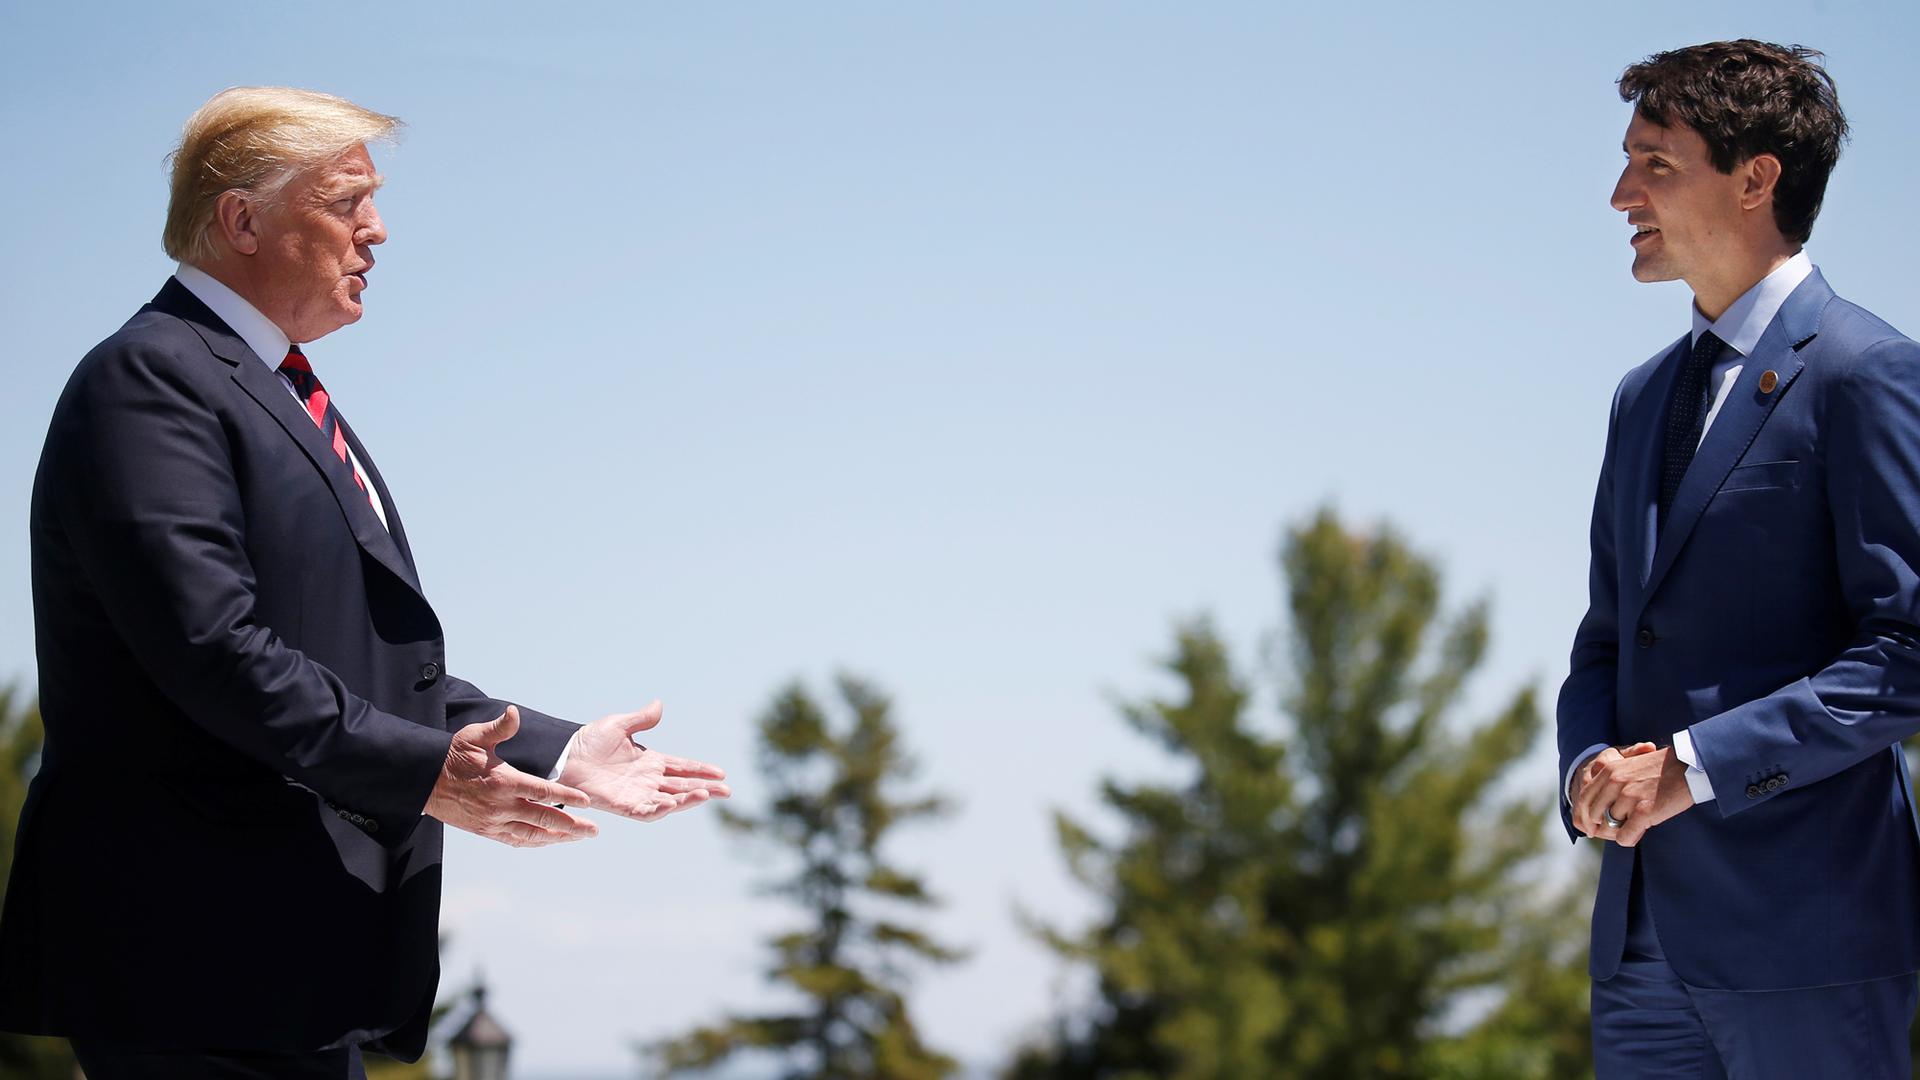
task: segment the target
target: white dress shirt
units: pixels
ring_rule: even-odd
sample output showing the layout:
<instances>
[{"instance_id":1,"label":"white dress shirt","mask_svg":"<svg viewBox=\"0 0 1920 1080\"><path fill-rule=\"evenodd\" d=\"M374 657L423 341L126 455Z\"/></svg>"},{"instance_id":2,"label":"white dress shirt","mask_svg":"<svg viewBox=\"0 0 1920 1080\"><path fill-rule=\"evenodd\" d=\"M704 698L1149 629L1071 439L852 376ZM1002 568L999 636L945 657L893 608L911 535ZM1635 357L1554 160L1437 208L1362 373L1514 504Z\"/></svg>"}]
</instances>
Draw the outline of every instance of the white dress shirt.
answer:
<instances>
[{"instance_id":1,"label":"white dress shirt","mask_svg":"<svg viewBox=\"0 0 1920 1080\"><path fill-rule=\"evenodd\" d=\"M1721 359L1714 364L1709 384L1715 388L1714 397L1703 425L1700 445L1704 445L1708 432L1744 367L1744 363L1788 297L1815 269L1803 249L1778 267L1736 300L1717 320L1708 320L1696 304L1690 305L1692 317L1691 341L1697 344L1702 334L1711 330L1726 346ZM1716 797L1688 729L1683 728L1673 734L1672 744L1676 756L1687 766L1685 778L1696 804L1713 801ZM1563 783L1563 795L1570 804L1572 781L1578 769L1608 745L1602 742L1584 750L1569 768Z\"/></svg>"}]
</instances>

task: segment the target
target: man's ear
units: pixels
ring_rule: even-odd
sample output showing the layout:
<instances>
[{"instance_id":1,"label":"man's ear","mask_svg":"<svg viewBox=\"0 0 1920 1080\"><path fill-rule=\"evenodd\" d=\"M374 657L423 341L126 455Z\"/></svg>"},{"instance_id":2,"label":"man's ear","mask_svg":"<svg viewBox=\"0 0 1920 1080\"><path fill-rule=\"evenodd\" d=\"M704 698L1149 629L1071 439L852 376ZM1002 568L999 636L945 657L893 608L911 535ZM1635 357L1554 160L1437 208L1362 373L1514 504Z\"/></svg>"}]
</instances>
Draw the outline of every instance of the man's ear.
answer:
<instances>
[{"instance_id":1,"label":"man's ear","mask_svg":"<svg viewBox=\"0 0 1920 1080\"><path fill-rule=\"evenodd\" d=\"M1740 204L1743 209L1754 210L1772 202L1782 169L1779 158L1769 153L1761 153L1743 163L1744 181L1740 195Z\"/></svg>"},{"instance_id":2,"label":"man's ear","mask_svg":"<svg viewBox=\"0 0 1920 1080\"><path fill-rule=\"evenodd\" d=\"M260 249L257 208L246 193L236 190L227 190L217 198L212 226L228 248L241 255L253 255Z\"/></svg>"}]
</instances>

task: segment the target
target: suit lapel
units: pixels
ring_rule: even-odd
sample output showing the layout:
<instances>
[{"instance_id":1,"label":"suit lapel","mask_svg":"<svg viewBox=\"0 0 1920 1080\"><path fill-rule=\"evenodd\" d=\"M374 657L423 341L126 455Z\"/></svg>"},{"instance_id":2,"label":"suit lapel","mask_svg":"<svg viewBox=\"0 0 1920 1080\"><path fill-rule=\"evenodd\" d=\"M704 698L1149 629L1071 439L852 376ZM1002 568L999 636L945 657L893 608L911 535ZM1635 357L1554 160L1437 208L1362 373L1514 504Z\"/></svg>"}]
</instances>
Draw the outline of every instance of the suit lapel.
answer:
<instances>
[{"instance_id":1,"label":"suit lapel","mask_svg":"<svg viewBox=\"0 0 1920 1080\"><path fill-rule=\"evenodd\" d=\"M257 362L236 364L234 380L275 419L312 462L335 497L357 542L364 550L417 593L423 594L410 564L395 539L381 523L365 495L354 482L351 466L339 459L321 431L275 372Z\"/></svg>"},{"instance_id":2,"label":"suit lapel","mask_svg":"<svg viewBox=\"0 0 1920 1080\"><path fill-rule=\"evenodd\" d=\"M410 570L417 572L404 526L393 498L372 457L358 438L353 428L340 415L339 422L351 450L362 466L369 481L373 484L385 514L386 529L403 556Z\"/></svg>"},{"instance_id":3,"label":"suit lapel","mask_svg":"<svg viewBox=\"0 0 1920 1080\"><path fill-rule=\"evenodd\" d=\"M375 514L365 494L354 484L351 467L338 459L322 432L276 373L177 279L170 278L151 306L182 319L195 329L212 354L234 366L233 380L276 421L312 463L335 497L360 548L425 599L408 557ZM384 490L380 493L392 521L399 521ZM354 439L355 451L371 474L367 456Z\"/></svg>"},{"instance_id":4,"label":"suit lapel","mask_svg":"<svg viewBox=\"0 0 1920 1080\"><path fill-rule=\"evenodd\" d=\"M1741 372L1682 480L1661 532L1643 594L1643 602L1660 584L1704 512L1778 403L1785 397L1805 364L1799 350L1817 334L1820 313L1834 294L1816 270L1794 290L1743 364ZM1759 390L1759 380L1768 370L1775 374L1777 383L1769 394Z\"/></svg>"}]
</instances>

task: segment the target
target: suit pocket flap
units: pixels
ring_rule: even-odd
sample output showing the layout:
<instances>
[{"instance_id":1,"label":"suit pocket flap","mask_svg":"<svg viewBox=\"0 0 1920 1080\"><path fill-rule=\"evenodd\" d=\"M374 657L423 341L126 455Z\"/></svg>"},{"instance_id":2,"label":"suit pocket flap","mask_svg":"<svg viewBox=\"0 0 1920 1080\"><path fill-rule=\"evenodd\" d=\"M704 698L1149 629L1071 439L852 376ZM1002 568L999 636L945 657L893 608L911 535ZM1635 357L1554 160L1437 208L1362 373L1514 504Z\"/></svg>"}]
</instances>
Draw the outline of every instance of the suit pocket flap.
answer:
<instances>
[{"instance_id":1,"label":"suit pocket flap","mask_svg":"<svg viewBox=\"0 0 1920 1080\"><path fill-rule=\"evenodd\" d=\"M1740 465L1732 469L1721 488L1722 492L1731 491L1798 487L1801 461L1783 460Z\"/></svg>"}]
</instances>

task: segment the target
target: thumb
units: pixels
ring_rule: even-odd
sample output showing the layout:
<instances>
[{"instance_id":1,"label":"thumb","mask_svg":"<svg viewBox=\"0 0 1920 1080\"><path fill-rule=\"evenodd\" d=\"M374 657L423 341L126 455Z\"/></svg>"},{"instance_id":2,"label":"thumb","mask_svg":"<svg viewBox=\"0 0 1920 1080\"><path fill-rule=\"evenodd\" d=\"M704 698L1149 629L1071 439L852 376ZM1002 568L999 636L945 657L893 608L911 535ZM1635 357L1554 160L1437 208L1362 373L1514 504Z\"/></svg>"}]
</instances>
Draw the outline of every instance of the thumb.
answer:
<instances>
[{"instance_id":1,"label":"thumb","mask_svg":"<svg viewBox=\"0 0 1920 1080\"><path fill-rule=\"evenodd\" d=\"M639 732L649 730L658 724L663 714L662 702L656 700L641 710L619 716L617 722L623 733L630 736Z\"/></svg>"},{"instance_id":2,"label":"thumb","mask_svg":"<svg viewBox=\"0 0 1920 1080\"><path fill-rule=\"evenodd\" d=\"M473 741L480 746L491 748L513 737L517 732L519 725L519 715L516 706L509 704L501 716L482 724L471 725L468 730L472 731Z\"/></svg>"}]
</instances>

